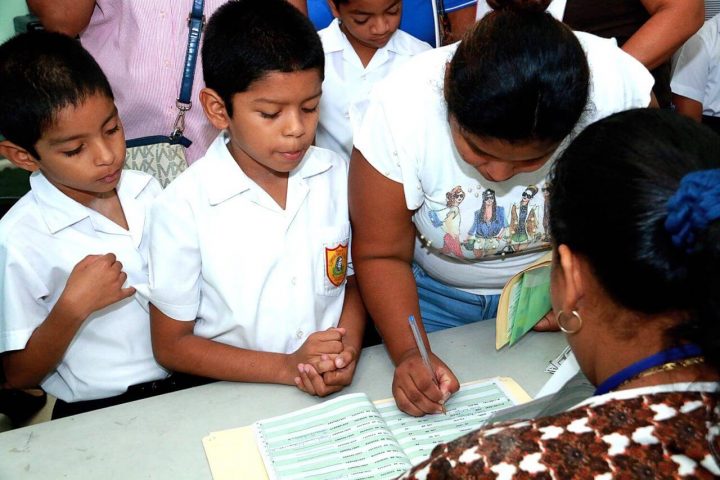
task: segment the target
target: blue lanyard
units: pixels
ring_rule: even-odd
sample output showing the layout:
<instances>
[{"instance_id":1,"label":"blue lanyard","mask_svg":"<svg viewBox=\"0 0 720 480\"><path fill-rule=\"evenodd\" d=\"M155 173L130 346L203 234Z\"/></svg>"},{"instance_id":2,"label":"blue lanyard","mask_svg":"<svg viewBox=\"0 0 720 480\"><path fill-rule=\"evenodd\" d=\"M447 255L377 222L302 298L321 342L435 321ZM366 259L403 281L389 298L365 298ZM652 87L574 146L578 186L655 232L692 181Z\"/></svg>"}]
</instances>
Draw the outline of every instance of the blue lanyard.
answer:
<instances>
[{"instance_id":1,"label":"blue lanyard","mask_svg":"<svg viewBox=\"0 0 720 480\"><path fill-rule=\"evenodd\" d=\"M693 344L686 344L681 346L672 348L662 351L640 360L632 364L618 372L608 378L597 387L594 394L601 395L610 392L628 380L649 369L673 361L702 355L702 350L697 346Z\"/></svg>"}]
</instances>

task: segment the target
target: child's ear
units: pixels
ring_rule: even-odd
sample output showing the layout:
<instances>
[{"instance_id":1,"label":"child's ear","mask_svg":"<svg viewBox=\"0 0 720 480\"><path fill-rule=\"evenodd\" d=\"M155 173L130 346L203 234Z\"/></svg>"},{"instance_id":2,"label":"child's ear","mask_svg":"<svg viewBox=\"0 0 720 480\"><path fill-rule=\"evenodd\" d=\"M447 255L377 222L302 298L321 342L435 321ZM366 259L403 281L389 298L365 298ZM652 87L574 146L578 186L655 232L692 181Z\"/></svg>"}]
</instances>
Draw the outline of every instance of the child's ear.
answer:
<instances>
[{"instance_id":1,"label":"child's ear","mask_svg":"<svg viewBox=\"0 0 720 480\"><path fill-rule=\"evenodd\" d=\"M220 95L215 90L208 88L203 88L200 92L199 99L205 113L211 124L218 130L225 130L229 125L230 119L224 102Z\"/></svg>"},{"instance_id":2,"label":"child's ear","mask_svg":"<svg viewBox=\"0 0 720 480\"><path fill-rule=\"evenodd\" d=\"M28 171L33 172L39 169L37 160L25 149L7 140L0 141L0 154L10 160L11 163L20 168Z\"/></svg>"},{"instance_id":3,"label":"child's ear","mask_svg":"<svg viewBox=\"0 0 720 480\"><path fill-rule=\"evenodd\" d=\"M336 6L333 0L327 0L327 2L333 16L333 17L338 18L340 17L340 15Z\"/></svg>"}]
</instances>

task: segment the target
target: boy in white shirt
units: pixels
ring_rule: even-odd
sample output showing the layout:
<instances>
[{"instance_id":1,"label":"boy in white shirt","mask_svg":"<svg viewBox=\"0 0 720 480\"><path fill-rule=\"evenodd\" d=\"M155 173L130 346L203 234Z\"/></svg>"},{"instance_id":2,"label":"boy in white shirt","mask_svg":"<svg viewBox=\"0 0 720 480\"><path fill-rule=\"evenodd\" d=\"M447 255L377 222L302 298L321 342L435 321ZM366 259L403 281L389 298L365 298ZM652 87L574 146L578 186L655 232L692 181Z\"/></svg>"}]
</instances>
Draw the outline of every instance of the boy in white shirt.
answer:
<instances>
[{"instance_id":1,"label":"boy in white shirt","mask_svg":"<svg viewBox=\"0 0 720 480\"><path fill-rule=\"evenodd\" d=\"M160 195L152 210L150 266L151 321L154 351L160 363L170 369L223 380L293 384L311 394L326 395L350 384L360 349L365 316L349 262L350 229L347 200L347 162L331 151L312 147L318 116L324 61L321 43L309 20L283 0L239 0L220 7L208 23L201 52L206 86L199 98L207 117L222 132L205 154Z\"/></svg>"},{"instance_id":2,"label":"boy in white shirt","mask_svg":"<svg viewBox=\"0 0 720 480\"><path fill-rule=\"evenodd\" d=\"M27 388L39 384L57 399L53 419L153 395L156 391L145 387L168 376L152 356L148 308L135 295L135 286L147 283L146 240L143 234L147 207L160 190L160 184L146 173L122 170L125 157L125 139L111 89L100 67L75 39L57 33L34 32L13 37L0 47L0 132L6 139L0 142L0 153L17 166L31 172L31 191L19 200L0 221L0 349L6 380L4 388Z\"/></svg>"},{"instance_id":3,"label":"boy in white shirt","mask_svg":"<svg viewBox=\"0 0 720 480\"><path fill-rule=\"evenodd\" d=\"M704 26L679 49L671 84L673 103L676 111L697 121L704 123L720 133L720 14L704 22Z\"/></svg>"},{"instance_id":4,"label":"boy in white shirt","mask_svg":"<svg viewBox=\"0 0 720 480\"><path fill-rule=\"evenodd\" d=\"M325 55L325 78L323 84L323 93L320 103L320 119L317 131L316 145L342 154L346 159L350 158L353 141L353 135L350 116L358 116L352 120L357 123L364 112L372 86L414 55L432 49L430 45L415 38L399 29L402 10L402 0L327 0L335 19L328 27L318 32L321 38Z\"/></svg>"}]
</instances>

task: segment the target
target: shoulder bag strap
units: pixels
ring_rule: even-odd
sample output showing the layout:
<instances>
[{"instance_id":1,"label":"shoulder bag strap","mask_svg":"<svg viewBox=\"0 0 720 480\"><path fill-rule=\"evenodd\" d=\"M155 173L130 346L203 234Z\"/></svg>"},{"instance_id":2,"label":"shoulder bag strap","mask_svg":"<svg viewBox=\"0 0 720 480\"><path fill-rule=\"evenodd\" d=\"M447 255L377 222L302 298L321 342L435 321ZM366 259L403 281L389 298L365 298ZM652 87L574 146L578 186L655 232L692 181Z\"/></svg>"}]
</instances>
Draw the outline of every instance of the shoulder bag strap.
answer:
<instances>
[{"instance_id":1,"label":"shoulder bag strap","mask_svg":"<svg viewBox=\"0 0 720 480\"><path fill-rule=\"evenodd\" d=\"M179 95L176 101L178 112L170 139L177 139L182 136L184 129L184 118L187 111L189 111L192 105L191 98L193 81L200 45L200 38L205 22L205 18L203 14L204 6L204 0L194 0L191 12L188 19L189 33L182 80Z\"/></svg>"}]
</instances>

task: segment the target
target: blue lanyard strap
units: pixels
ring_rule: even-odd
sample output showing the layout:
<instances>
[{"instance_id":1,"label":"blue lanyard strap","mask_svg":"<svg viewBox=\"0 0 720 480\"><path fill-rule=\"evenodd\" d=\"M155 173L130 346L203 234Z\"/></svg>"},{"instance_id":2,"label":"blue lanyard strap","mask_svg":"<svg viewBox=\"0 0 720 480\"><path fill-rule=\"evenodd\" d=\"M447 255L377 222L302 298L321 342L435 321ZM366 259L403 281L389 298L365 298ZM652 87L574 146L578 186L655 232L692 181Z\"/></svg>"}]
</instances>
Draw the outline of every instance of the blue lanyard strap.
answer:
<instances>
[{"instance_id":1,"label":"blue lanyard strap","mask_svg":"<svg viewBox=\"0 0 720 480\"><path fill-rule=\"evenodd\" d=\"M192 104L191 100L192 88L199 49L199 43L205 20L203 13L204 7L204 0L194 0L192 9L188 19L189 32L188 37L188 42L183 73L179 95L176 102L178 113L172 131L169 138L174 141L182 137L185 126L185 113L190 110Z\"/></svg>"},{"instance_id":2,"label":"blue lanyard strap","mask_svg":"<svg viewBox=\"0 0 720 480\"><path fill-rule=\"evenodd\" d=\"M672 348L662 351L638 361L621 370L608 378L597 387L595 391L595 395L601 395L610 392L625 382L633 378L639 374L651 368L665 364L673 361L702 355L702 350L697 346L693 344L686 344L681 346Z\"/></svg>"},{"instance_id":3,"label":"blue lanyard strap","mask_svg":"<svg viewBox=\"0 0 720 480\"><path fill-rule=\"evenodd\" d=\"M194 75L198 55L200 38L204 24L203 10L204 8L204 0L194 0L193 5L188 21L189 25L188 44L187 48L181 88L178 101L185 104L189 104L191 100L191 94Z\"/></svg>"}]
</instances>

